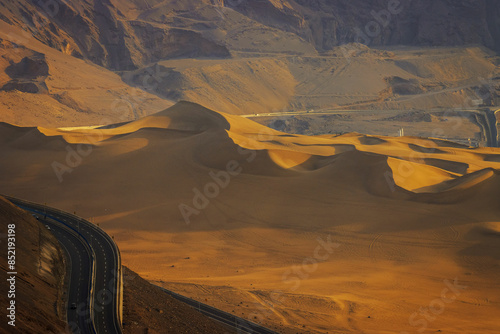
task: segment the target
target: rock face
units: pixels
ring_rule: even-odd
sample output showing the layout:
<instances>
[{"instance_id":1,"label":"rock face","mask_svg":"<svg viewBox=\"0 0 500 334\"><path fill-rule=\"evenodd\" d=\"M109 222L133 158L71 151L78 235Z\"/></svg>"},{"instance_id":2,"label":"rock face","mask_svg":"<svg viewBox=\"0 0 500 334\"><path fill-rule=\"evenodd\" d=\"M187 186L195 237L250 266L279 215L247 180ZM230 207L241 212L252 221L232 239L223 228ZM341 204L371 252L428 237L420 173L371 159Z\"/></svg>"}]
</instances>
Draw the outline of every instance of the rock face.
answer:
<instances>
[{"instance_id":1,"label":"rock face","mask_svg":"<svg viewBox=\"0 0 500 334\"><path fill-rule=\"evenodd\" d=\"M98 0L78 1L74 0L58 1L40 1L20 2L8 0L1 0L0 19L10 24L22 27L46 45L80 58L88 59L97 64L113 70L125 70L134 69L145 64L166 58L185 57L229 57L229 51L224 47L202 37L199 33L187 30L177 29L171 31L165 26L157 26L138 20L127 20L123 14L108 0Z\"/></svg>"},{"instance_id":2,"label":"rock face","mask_svg":"<svg viewBox=\"0 0 500 334\"><path fill-rule=\"evenodd\" d=\"M0 121L26 126L55 126L100 125L131 120L140 115L162 110L173 103L141 90L133 88L124 83L117 74L105 68L96 65L87 60L82 60L50 47L28 35L22 30L0 20Z\"/></svg>"},{"instance_id":3,"label":"rock face","mask_svg":"<svg viewBox=\"0 0 500 334\"><path fill-rule=\"evenodd\" d=\"M44 56L40 54L36 56L30 57L25 57L18 63L12 64L6 68L6 73L12 78L16 78L35 79L39 77L46 76L49 74L49 68Z\"/></svg>"},{"instance_id":4,"label":"rock face","mask_svg":"<svg viewBox=\"0 0 500 334\"><path fill-rule=\"evenodd\" d=\"M262 23L293 32L312 42L318 50L328 50L338 45L351 42L359 42L371 46L404 45L427 46L451 46L469 44L481 44L495 50L500 50L500 23L497 18L500 14L500 2L493 0L372 0L268 0L258 1L234 0L225 4Z\"/></svg>"},{"instance_id":5,"label":"rock face","mask_svg":"<svg viewBox=\"0 0 500 334\"><path fill-rule=\"evenodd\" d=\"M209 56L225 58L230 56L229 51L225 47L212 42L202 37L202 35L194 31L179 29L164 29L155 27L149 23L137 22L132 22L131 25L135 33L140 38L142 49L150 51L143 53L144 63L151 63L162 59L181 58L193 58Z\"/></svg>"},{"instance_id":6,"label":"rock face","mask_svg":"<svg viewBox=\"0 0 500 334\"><path fill-rule=\"evenodd\" d=\"M30 93L47 93L47 87L45 83L45 80L49 74L49 68L46 60L43 54L36 53L32 56L27 56L21 59L21 61L17 63L12 62L10 66L5 69L5 73L12 79L1 87L0 90L5 91L12 91L16 90L21 92Z\"/></svg>"},{"instance_id":7,"label":"rock face","mask_svg":"<svg viewBox=\"0 0 500 334\"><path fill-rule=\"evenodd\" d=\"M11 0L0 0L0 18L10 24L21 27L47 45L77 57L88 59L97 64L113 70L131 70L159 60L181 57L230 57L229 50L250 51L269 51L263 36L273 39L275 52L304 53L308 45L311 50L322 52L347 43L356 42L371 46L407 45L416 46L449 46L479 44L500 51L500 2L493 0L266 0L229 0L151 1L145 2L134 0L115 1L109 0L56 0L22 2Z\"/></svg>"}]
</instances>

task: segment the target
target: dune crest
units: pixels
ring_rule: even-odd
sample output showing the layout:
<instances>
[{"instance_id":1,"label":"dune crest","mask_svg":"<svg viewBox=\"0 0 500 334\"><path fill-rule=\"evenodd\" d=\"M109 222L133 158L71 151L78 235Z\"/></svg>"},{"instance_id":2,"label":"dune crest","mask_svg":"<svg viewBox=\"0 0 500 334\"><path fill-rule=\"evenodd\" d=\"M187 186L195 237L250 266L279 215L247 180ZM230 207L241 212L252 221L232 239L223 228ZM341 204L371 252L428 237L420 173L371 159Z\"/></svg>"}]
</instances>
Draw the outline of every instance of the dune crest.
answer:
<instances>
[{"instance_id":1,"label":"dune crest","mask_svg":"<svg viewBox=\"0 0 500 334\"><path fill-rule=\"evenodd\" d=\"M296 173L310 172L325 168L338 174L353 173L357 167L365 164L372 165L376 159L369 158L364 154L372 154L381 157L384 170L376 179L393 180L395 186L414 193L436 193L453 190L458 191L470 188L493 176L493 168L500 166L493 154L485 149L472 149L439 139L370 136L354 133L338 136L313 136L291 135L268 128L246 118L214 111L194 103L184 101L155 114L134 121L100 127L83 127L71 129L51 128L21 128L3 123L0 128L0 138L14 148L46 147L55 140L60 144L69 143L75 145L82 144L103 145L110 150L110 155L117 156L137 150L145 150L158 139L149 138L152 130L166 131L163 136L189 139L195 146L193 159L206 167L224 169L230 156L239 161L244 161L245 157L239 150L253 150L259 157L259 163L249 165L243 172L247 173L268 175L271 170ZM346 157L354 168L338 167L340 161L345 161ZM379 181L366 181L366 186L373 182L378 185L366 188L380 188ZM125 143L132 144L131 149L124 149ZM354 150L364 155L351 154ZM340 160L336 159L341 155L345 157Z\"/></svg>"},{"instance_id":2,"label":"dune crest","mask_svg":"<svg viewBox=\"0 0 500 334\"><path fill-rule=\"evenodd\" d=\"M471 150L464 146L438 139L404 138L386 138L356 134L348 134L336 137L320 136L312 137L286 134L260 125L248 119L228 114L213 111L194 103L183 101L171 107L155 114L134 121L101 127L59 128L40 128L28 130L4 124L2 131L4 138L15 138L9 145L29 148L31 141L36 142L36 147L48 145L50 140L55 146L67 143L99 145L108 140L114 141L142 130L157 129L182 132L193 135L209 131L217 132L205 144L226 141L225 133L235 145L247 149L267 152L267 158L279 168L300 171L313 170L323 166L335 156L340 153L351 150L374 153L388 156L388 164L393 172L393 178L396 185L411 192L438 192L447 187L449 181L489 167L491 161L495 166L498 160L497 155L479 149ZM146 141L132 145L138 149L147 147ZM224 164L211 161L207 167L223 166ZM468 165L466 172L459 166ZM121 149L115 155L128 151ZM474 157L472 164L468 162L470 157ZM58 138L55 143L51 137Z\"/></svg>"}]
</instances>

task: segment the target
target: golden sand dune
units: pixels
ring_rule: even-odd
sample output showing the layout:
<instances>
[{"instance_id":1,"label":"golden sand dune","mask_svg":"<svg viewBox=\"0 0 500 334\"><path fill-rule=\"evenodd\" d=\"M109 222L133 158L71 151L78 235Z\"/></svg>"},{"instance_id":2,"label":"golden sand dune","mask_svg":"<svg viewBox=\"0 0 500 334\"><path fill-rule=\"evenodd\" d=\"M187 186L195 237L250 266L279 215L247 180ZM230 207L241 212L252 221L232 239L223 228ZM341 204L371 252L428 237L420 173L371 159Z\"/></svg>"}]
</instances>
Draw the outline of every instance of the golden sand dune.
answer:
<instances>
[{"instance_id":1,"label":"golden sand dune","mask_svg":"<svg viewBox=\"0 0 500 334\"><path fill-rule=\"evenodd\" d=\"M192 103L182 102L162 112L135 121L102 128L52 129L40 128L18 128L5 124L0 125L0 187L3 193L49 204L90 218L114 236L121 249L124 263L147 278L239 315L260 321L282 333L310 332L397 333L422 329L452 333L494 333L499 327L497 316L500 306L498 222L500 218L499 150L490 148L471 148L438 139L406 137L379 137L353 133L339 136L308 137L275 131L243 118L213 111ZM445 301L440 297L446 287Z\"/></svg>"}]
</instances>

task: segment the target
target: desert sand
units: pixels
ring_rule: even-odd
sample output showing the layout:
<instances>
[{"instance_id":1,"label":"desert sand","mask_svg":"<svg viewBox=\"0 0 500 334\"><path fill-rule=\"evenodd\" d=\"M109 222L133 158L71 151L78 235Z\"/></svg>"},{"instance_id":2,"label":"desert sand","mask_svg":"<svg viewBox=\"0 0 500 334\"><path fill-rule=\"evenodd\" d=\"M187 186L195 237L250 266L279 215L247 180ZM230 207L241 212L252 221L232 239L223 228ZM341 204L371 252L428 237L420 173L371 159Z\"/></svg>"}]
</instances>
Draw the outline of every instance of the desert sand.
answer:
<instances>
[{"instance_id":1,"label":"desert sand","mask_svg":"<svg viewBox=\"0 0 500 334\"><path fill-rule=\"evenodd\" d=\"M181 102L170 108L136 121L102 129L21 128L5 124L0 125L0 188L3 193L43 203L79 214L98 224L114 237L121 250L124 264L148 280L273 328L282 333L414 333L418 331L456 333L495 333L500 325L499 242L500 232L499 182L500 150L491 148L473 148L438 139L372 136L354 133L343 135L303 136L274 131L245 118L210 110L193 103Z\"/></svg>"}]
</instances>

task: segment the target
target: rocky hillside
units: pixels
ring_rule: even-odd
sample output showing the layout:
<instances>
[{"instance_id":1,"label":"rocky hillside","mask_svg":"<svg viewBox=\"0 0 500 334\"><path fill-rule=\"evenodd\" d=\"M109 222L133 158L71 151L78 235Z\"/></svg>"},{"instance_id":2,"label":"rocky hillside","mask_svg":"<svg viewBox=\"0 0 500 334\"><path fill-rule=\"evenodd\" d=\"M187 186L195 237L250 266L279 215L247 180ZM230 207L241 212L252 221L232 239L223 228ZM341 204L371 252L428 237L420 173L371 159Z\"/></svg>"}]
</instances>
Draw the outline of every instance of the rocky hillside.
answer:
<instances>
[{"instance_id":1,"label":"rocky hillside","mask_svg":"<svg viewBox=\"0 0 500 334\"><path fill-rule=\"evenodd\" d=\"M0 121L25 126L57 126L102 125L132 120L164 109L181 100L188 100L226 113L247 115L273 112L327 109L440 109L498 105L500 98L500 59L496 51L500 50L500 2L491 0L383 0L182 0L68 0L26 1L0 0Z\"/></svg>"},{"instance_id":2,"label":"rocky hillside","mask_svg":"<svg viewBox=\"0 0 500 334\"><path fill-rule=\"evenodd\" d=\"M314 44L318 51L331 49L335 46L351 42L360 42L367 45L376 46L399 45L426 46L450 46L470 44L480 44L496 50L500 50L500 23L497 19L500 13L500 2L493 0L398 0L393 1L381 0L270 0L257 1L232 0L225 1L225 5L231 7L247 16L265 24L295 33Z\"/></svg>"},{"instance_id":3,"label":"rocky hillside","mask_svg":"<svg viewBox=\"0 0 500 334\"><path fill-rule=\"evenodd\" d=\"M60 245L53 235L40 223L29 214L19 209L0 196L0 210L2 255L0 259L0 271L3 277L8 277L7 272L13 271L8 267L7 258L7 247L8 225L15 224L15 238L16 262L15 269L17 273L15 281L15 298L10 298L7 293L8 288L6 280L2 283L5 288L0 296L0 301L4 315L11 301L15 299L15 313L16 317L15 328L8 325L7 320L0 322L0 333L64 333L66 328L64 320L65 316L63 298L63 283L65 275L65 262Z\"/></svg>"},{"instance_id":4,"label":"rocky hillside","mask_svg":"<svg viewBox=\"0 0 500 334\"><path fill-rule=\"evenodd\" d=\"M161 110L173 104L147 92L148 88L144 86L140 89L133 88L125 84L117 74L105 68L96 65L87 60L79 59L47 46L30 35L24 35L22 29L14 27L0 20L0 121L16 124L32 126L58 126L97 125L130 120L146 114ZM150 79L151 85L156 82Z\"/></svg>"},{"instance_id":5,"label":"rocky hillside","mask_svg":"<svg viewBox=\"0 0 500 334\"><path fill-rule=\"evenodd\" d=\"M180 57L226 57L230 54L225 47L206 39L195 31L176 28L171 28L140 20L129 20L110 0L89 0L85 1L69 0L48 2L34 1L21 2L12 0L1 0L0 19L12 25L21 27L40 41L49 46L79 58L88 59L97 64L115 70L121 70L132 69L145 64L165 58Z\"/></svg>"},{"instance_id":6,"label":"rocky hillside","mask_svg":"<svg viewBox=\"0 0 500 334\"><path fill-rule=\"evenodd\" d=\"M338 45L355 42L373 46L403 45L418 46L449 46L479 44L500 51L500 2L493 0L369 0L258 0L191 0L187 1L95 0L28 1L0 0L0 19L15 26L21 27L47 45L77 57L88 59L97 64L115 70L135 69L149 63L165 59L177 58L208 57L226 58L236 51L282 52L298 54L327 51Z\"/></svg>"},{"instance_id":7,"label":"rocky hillside","mask_svg":"<svg viewBox=\"0 0 500 334\"><path fill-rule=\"evenodd\" d=\"M0 260L0 271L4 277L10 277L6 273L11 271L8 267L6 250L7 246L8 226L15 223L16 245L16 265L17 275L15 285L15 307L16 315L15 328L10 326L5 320L0 323L0 333L51 333L55 334L66 333L64 294L65 260L59 242L44 226L30 215L16 207L0 196L0 220L2 224L0 244L4 248ZM232 333L231 330L201 314L192 308L174 299L127 268L124 268L124 334L145 333L204 333ZM0 296L0 303L5 310L10 302L6 286L5 293Z\"/></svg>"},{"instance_id":8,"label":"rocky hillside","mask_svg":"<svg viewBox=\"0 0 500 334\"><path fill-rule=\"evenodd\" d=\"M178 301L164 292L158 287L148 282L126 267L124 267L124 326L123 330L124 334L135 334L139 333L158 334L165 334L169 333L176 334L233 334L235 331L207 317L191 307Z\"/></svg>"}]
</instances>

